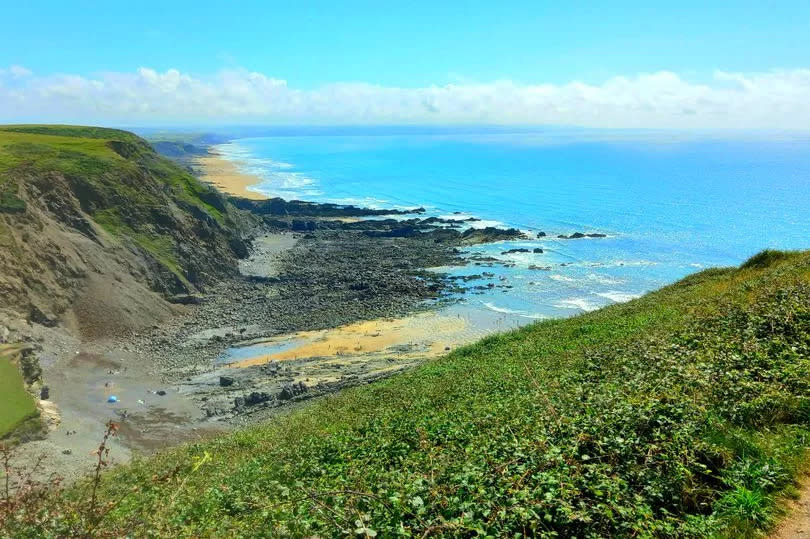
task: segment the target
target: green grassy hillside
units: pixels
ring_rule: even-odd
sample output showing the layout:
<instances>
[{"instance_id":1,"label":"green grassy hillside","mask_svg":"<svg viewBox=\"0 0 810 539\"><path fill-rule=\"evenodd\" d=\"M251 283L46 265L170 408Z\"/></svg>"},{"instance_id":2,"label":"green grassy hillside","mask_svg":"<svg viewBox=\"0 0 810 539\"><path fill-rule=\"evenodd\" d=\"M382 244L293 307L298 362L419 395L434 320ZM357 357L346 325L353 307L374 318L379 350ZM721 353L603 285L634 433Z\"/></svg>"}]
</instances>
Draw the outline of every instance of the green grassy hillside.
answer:
<instances>
[{"instance_id":1,"label":"green grassy hillside","mask_svg":"<svg viewBox=\"0 0 810 539\"><path fill-rule=\"evenodd\" d=\"M14 347L7 345L0 345L0 439L11 433L17 427L27 420L38 416L38 411L31 395L25 391L23 377L21 371L13 361L16 351Z\"/></svg>"},{"instance_id":2,"label":"green grassy hillside","mask_svg":"<svg viewBox=\"0 0 810 539\"><path fill-rule=\"evenodd\" d=\"M805 456L810 432L810 253L764 253L738 269L708 270L634 301L570 319L549 321L486 339L397 377L330 397L262 426L169 452L113 471L104 477L102 495L109 512L93 521L97 532L191 536L472 536L747 536L767 528L778 518L779 497L790 493ZM42 526L24 526L27 533L72 533L83 525L76 509L83 506L87 492L78 487L42 511ZM11 534L23 532L8 518Z\"/></svg>"}]
</instances>

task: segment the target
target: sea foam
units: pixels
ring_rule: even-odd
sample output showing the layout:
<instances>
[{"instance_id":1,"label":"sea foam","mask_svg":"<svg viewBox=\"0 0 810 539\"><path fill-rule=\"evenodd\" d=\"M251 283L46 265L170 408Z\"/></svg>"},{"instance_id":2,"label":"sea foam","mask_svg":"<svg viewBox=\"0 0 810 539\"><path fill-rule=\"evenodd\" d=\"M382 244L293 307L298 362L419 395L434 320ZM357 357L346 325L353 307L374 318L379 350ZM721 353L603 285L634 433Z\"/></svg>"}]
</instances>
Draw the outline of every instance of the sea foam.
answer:
<instances>
[{"instance_id":1,"label":"sea foam","mask_svg":"<svg viewBox=\"0 0 810 539\"><path fill-rule=\"evenodd\" d=\"M588 312L598 309L599 306L586 298L578 297L564 299L554 304L554 307L570 309L577 309Z\"/></svg>"}]
</instances>

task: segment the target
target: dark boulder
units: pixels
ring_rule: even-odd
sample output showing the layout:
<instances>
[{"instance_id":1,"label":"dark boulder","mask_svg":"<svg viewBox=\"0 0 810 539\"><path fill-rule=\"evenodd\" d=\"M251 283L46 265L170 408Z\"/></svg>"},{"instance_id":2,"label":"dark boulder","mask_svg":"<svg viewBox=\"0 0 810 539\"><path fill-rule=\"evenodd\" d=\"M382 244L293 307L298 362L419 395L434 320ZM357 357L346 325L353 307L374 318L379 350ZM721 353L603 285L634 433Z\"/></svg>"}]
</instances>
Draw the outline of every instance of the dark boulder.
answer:
<instances>
[{"instance_id":1,"label":"dark boulder","mask_svg":"<svg viewBox=\"0 0 810 539\"><path fill-rule=\"evenodd\" d=\"M310 232L318 229L317 222L313 220L309 220L293 219L291 223L291 229L294 231L308 231Z\"/></svg>"},{"instance_id":2,"label":"dark boulder","mask_svg":"<svg viewBox=\"0 0 810 539\"><path fill-rule=\"evenodd\" d=\"M265 392L257 392L253 391L245 399L245 405L251 406L263 403L268 401L272 399L271 395Z\"/></svg>"},{"instance_id":3,"label":"dark boulder","mask_svg":"<svg viewBox=\"0 0 810 539\"><path fill-rule=\"evenodd\" d=\"M29 316L30 321L46 327L55 327L58 322L58 317L52 313L42 310L36 305L32 305Z\"/></svg>"},{"instance_id":4,"label":"dark boulder","mask_svg":"<svg viewBox=\"0 0 810 539\"><path fill-rule=\"evenodd\" d=\"M533 253L540 254L544 253L544 250L541 248L534 248L533 251Z\"/></svg>"},{"instance_id":5,"label":"dark boulder","mask_svg":"<svg viewBox=\"0 0 810 539\"><path fill-rule=\"evenodd\" d=\"M515 239L525 239L525 235L520 230L512 228L508 229L502 229L494 227L486 227L481 229L471 228L464 231L461 235L462 241L467 244L495 242L496 241Z\"/></svg>"},{"instance_id":6,"label":"dark boulder","mask_svg":"<svg viewBox=\"0 0 810 539\"><path fill-rule=\"evenodd\" d=\"M502 255L514 253L529 253L530 251L529 249L525 248L515 248L505 251L501 252Z\"/></svg>"},{"instance_id":7,"label":"dark boulder","mask_svg":"<svg viewBox=\"0 0 810 539\"><path fill-rule=\"evenodd\" d=\"M232 386L236 381L233 377L227 376L220 376L219 381L220 386L225 387Z\"/></svg>"},{"instance_id":8,"label":"dark boulder","mask_svg":"<svg viewBox=\"0 0 810 539\"><path fill-rule=\"evenodd\" d=\"M295 397L308 391L308 388L304 382L297 382L299 383L288 384L283 387L280 393L278 398L281 400L289 400Z\"/></svg>"},{"instance_id":9,"label":"dark boulder","mask_svg":"<svg viewBox=\"0 0 810 539\"><path fill-rule=\"evenodd\" d=\"M576 232L568 236L562 234L558 235L558 238L563 239L579 239L587 237L594 238L603 238L608 235L601 233L590 233L586 234L581 232Z\"/></svg>"}]
</instances>

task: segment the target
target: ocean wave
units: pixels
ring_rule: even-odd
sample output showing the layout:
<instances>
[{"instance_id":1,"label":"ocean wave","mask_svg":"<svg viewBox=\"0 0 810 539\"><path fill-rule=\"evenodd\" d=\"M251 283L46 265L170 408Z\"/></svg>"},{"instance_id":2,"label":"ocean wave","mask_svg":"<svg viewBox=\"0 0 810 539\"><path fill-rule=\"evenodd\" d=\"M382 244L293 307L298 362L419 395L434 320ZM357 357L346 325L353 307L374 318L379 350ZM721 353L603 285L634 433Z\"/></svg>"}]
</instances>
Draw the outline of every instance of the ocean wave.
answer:
<instances>
[{"instance_id":1,"label":"ocean wave","mask_svg":"<svg viewBox=\"0 0 810 539\"><path fill-rule=\"evenodd\" d=\"M574 309L578 309L586 312L596 310L600 306L590 301L587 298L577 297L562 300L553 305L559 308Z\"/></svg>"},{"instance_id":2,"label":"ocean wave","mask_svg":"<svg viewBox=\"0 0 810 539\"><path fill-rule=\"evenodd\" d=\"M448 214L444 213L436 216L442 219L464 220L469 219L476 219L479 217L468 213L460 212L458 213L454 213Z\"/></svg>"},{"instance_id":3,"label":"ocean wave","mask_svg":"<svg viewBox=\"0 0 810 539\"><path fill-rule=\"evenodd\" d=\"M549 275L550 280L551 279L560 282L572 283L577 282L577 279L564 275L556 274L553 274Z\"/></svg>"},{"instance_id":4,"label":"ocean wave","mask_svg":"<svg viewBox=\"0 0 810 539\"><path fill-rule=\"evenodd\" d=\"M569 266L580 267L604 268L621 267L642 267L658 265L660 263L649 260L641 259L639 260L619 260L597 261L583 261L570 263Z\"/></svg>"},{"instance_id":5,"label":"ocean wave","mask_svg":"<svg viewBox=\"0 0 810 539\"><path fill-rule=\"evenodd\" d=\"M617 303L622 303L640 297L640 294L629 293L625 292L617 291L608 291L606 292L595 293L599 296L603 297Z\"/></svg>"},{"instance_id":6,"label":"ocean wave","mask_svg":"<svg viewBox=\"0 0 810 539\"><path fill-rule=\"evenodd\" d=\"M373 209L387 209L391 208L398 209L410 209L413 207L400 207L392 206L388 200L371 197L346 197L342 198L333 198L329 199L329 202L343 205L349 205Z\"/></svg>"},{"instance_id":7,"label":"ocean wave","mask_svg":"<svg viewBox=\"0 0 810 539\"><path fill-rule=\"evenodd\" d=\"M548 318L548 317L539 313L529 313L525 311L515 310L497 306L492 303L488 302L481 302L486 308L492 311L505 314L511 314L526 318L535 319L544 319Z\"/></svg>"},{"instance_id":8,"label":"ocean wave","mask_svg":"<svg viewBox=\"0 0 810 539\"><path fill-rule=\"evenodd\" d=\"M586 283L584 282L595 283L605 285L614 285L623 283L624 281L600 275L594 273L590 273L578 279L567 275L557 274L548 275L550 279L560 282L569 283Z\"/></svg>"},{"instance_id":9,"label":"ocean wave","mask_svg":"<svg viewBox=\"0 0 810 539\"><path fill-rule=\"evenodd\" d=\"M621 260L609 262L603 264L608 267L628 266L633 267L651 266L658 265L658 262L647 260L641 259L643 260Z\"/></svg>"},{"instance_id":10,"label":"ocean wave","mask_svg":"<svg viewBox=\"0 0 810 539\"><path fill-rule=\"evenodd\" d=\"M263 178L262 184L274 188L287 190L305 188L315 185L317 182L312 178L298 172L268 172L259 167L246 167L246 171L252 174L257 175Z\"/></svg>"},{"instance_id":11,"label":"ocean wave","mask_svg":"<svg viewBox=\"0 0 810 539\"><path fill-rule=\"evenodd\" d=\"M593 273L587 275L587 280L601 284L610 285L620 284L624 282L624 281Z\"/></svg>"},{"instance_id":12,"label":"ocean wave","mask_svg":"<svg viewBox=\"0 0 810 539\"><path fill-rule=\"evenodd\" d=\"M502 222L495 220L480 220L478 221L473 221L468 223L471 228L478 229L482 229L488 227L499 227L504 226Z\"/></svg>"}]
</instances>

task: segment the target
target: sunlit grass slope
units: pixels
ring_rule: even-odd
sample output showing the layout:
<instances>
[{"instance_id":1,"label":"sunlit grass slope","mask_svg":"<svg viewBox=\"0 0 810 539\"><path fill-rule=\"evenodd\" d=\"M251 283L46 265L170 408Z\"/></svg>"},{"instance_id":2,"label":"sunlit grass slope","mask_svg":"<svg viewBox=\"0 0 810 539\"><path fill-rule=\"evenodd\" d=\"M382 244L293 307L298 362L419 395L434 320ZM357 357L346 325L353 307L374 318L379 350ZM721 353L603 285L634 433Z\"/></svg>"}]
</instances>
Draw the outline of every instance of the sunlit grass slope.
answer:
<instances>
[{"instance_id":1,"label":"sunlit grass slope","mask_svg":"<svg viewBox=\"0 0 810 539\"><path fill-rule=\"evenodd\" d=\"M16 350L13 346L0 344L0 438L4 437L25 421L37 416L38 412L32 397L24 388L23 374L13 360L16 355Z\"/></svg>"}]
</instances>

